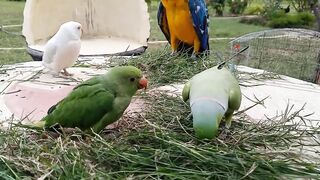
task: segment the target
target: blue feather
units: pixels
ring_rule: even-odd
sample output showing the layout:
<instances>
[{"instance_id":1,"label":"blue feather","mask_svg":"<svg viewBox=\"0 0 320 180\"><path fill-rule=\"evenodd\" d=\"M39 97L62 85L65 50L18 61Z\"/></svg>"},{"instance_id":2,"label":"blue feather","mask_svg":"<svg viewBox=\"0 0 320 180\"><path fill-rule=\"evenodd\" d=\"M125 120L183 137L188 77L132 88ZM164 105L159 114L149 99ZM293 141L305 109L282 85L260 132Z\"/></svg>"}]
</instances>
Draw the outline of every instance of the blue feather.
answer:
<instances>
[{"instance_id":1,"label":"blue feather","mask_svg":"<svg viewBox=\"0 0 320 180\"><path fill-rule=\"evenodd\" d=\"M209 33L208 27L209 29L208 23L209 25L209 17L207 8L204 0L189 0L189 7L191 15L192 15L193 23L195 30L201 43L200 53L209 49L209 37L208 33Z\"/></svg>"},{"instance_id":2,"label":"blue feather","mask_svg":"<svg viewBox=\"0 0 320 180\"><path fill-rule=\"evenodd\" d=\"M209 19L208 11L204 0L189 0L189 6L190 14L192 15L193 25L194 27L198 37L201 43L200 50L200 52L204 52L209 50ZM160 0L157 16L158 24L160 28L169 42L170 44L170 34L167 20L166 15L166 11L161 1ZM190 53L192 53L193 49L188 45L184 43L180 43L178 49L178 51L189 49L191 50Z\"/></svg>"}]
</instances>

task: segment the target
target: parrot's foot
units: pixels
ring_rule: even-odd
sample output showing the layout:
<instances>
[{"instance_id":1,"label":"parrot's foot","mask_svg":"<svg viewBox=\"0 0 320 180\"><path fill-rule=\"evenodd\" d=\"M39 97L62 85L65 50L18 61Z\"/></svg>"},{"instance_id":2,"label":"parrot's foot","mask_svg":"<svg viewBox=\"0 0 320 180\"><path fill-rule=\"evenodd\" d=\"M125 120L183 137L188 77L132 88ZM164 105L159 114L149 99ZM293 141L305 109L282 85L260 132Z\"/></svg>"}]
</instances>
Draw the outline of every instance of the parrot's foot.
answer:
<instances>
[{"instance_id":1,"label":"parrot's foot","mask_svg":"<svg viewBox=\"0 0 320 180\"><path fill-rule=\"evenodd\" d=\"M172 56L176 56L178 53L176 51L172 51L170 55Z\"/></svg>"},{"instance_id":2,"label":"parrot's foot","mask_svg":"<svg viewBox=\"0 0 320 180\"><path fill-rule=\"evenodd\" d=\"M228 116L225 118L225 125L226 129L229 129L231 126L232 118L232 114Z\"/></svg>"},{"instance_id":3,"label":"parrot's foot","mask_svg":"<svg viewBox=\"0 0 320 180\"><path fill-rule=\"evenodd\" d=\"M63 72L60 73L66 76L72 76L74 75L68 72L67 71L66 69L63 69Z\"/></svg>"},{"instance_id":4,"label":"parrot's foot","mask_svg":"<svg viewBox=\"0 0 320 180\"><path fill-rule=\"evenodd\" d=\"M231 121L227 122L225 124L226 129L229 129L231 126Z\"/></svg>"},{"instance_id":5,"label":"parrot's foot","mask_svg":"<svg viewBox=\"0 0 320 180\"><path fill-rule=\"evenodd\" d=\"M193 52L190 58L192 59L190 60L197 60L197 54L194 52Z\"/></svg>"},{"instance_id":6,"label":"parrot's foot","mask_svg":"<svg viewBox=\"0 0 320 180\"><path fill-rule=\"evenodd\" d=\"M231 126L232 118L234 110L233 112L233 110L229 110L225 115L225 126L228 130Z\"/></svg>"}]
</instances>

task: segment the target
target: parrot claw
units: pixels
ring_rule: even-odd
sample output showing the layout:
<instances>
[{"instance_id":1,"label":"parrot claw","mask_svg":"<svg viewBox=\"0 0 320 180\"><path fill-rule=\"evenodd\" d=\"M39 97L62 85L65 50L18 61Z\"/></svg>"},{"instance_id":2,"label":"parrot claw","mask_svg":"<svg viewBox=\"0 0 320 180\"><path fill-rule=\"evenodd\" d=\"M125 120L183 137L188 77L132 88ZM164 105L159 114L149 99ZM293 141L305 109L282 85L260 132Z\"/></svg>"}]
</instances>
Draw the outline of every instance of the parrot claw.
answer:
<instances>
[{"instance_id":1,"label":"parrot claw","mask_svg":"<svg viewBox=\"0 0 320 180\"><path fill-rule=\"evenodd\" d=\"M177 54L177 52L176 51L172 51L170 55L172 56L176 56Z\"/></svg>"},{"instance_id":2,"label":"parrot claw","mask_svg":"<svg viewBox=\"0 0 320 180\"><path fill-rule=\"evenodd\" d=\"M226 121L225 124L225 128L228 129L231 127L231 121Z\"/></svg>"},{"instance_id":3,"label":"parrot claw","mask_svg":"<svg viewBox=\"0 0 320 180\"><path fill-rule=\"evenodd\" d=\"M190 58L193 60L197 60L197 56L196 56L195 52L193 52Z\"/></svg>"},{"instance_id":4,"label":"parrot claw","mask_svg":"<svg viewBox=\"0 0 320 180\"><path fill-rule=\"evenodd\" d=\"M226 122L225 127L227 129L229 129L231 126L231 124L227 124Z\"/></svg>"},{"instance_id":5,"label":"parrot claw","mask_svg":"<svg viewBox=\"0 0 320 180\"><path fill-rule=\"evenodd\" d=\"M190 58L195 61L196 59L197 61L198 56L197 58L197 53L195 52L193 52Z\"/></svg>"},{"instance_id":6,"label":"parrot claw","mask_svg":"<svg viewBox=\"0 0 320 180\"><path fill-rule=\"evenodd\" d=\"M74 75L68 72L67 71L66 69L63 69L63 72L60 73L66 76L72 76Z\"/></svg>"},{"instance_id":7,"label":"parrot claw","mask_svg":"<svg viewBox=\"0 0 320 180\"><path fill-rule=\"evenodd\" d=\"M225 116L225 125L226 129L229 129L231 126L232 120L233 110L231 113L227 113Z\"/></svg>"}]
</instances>

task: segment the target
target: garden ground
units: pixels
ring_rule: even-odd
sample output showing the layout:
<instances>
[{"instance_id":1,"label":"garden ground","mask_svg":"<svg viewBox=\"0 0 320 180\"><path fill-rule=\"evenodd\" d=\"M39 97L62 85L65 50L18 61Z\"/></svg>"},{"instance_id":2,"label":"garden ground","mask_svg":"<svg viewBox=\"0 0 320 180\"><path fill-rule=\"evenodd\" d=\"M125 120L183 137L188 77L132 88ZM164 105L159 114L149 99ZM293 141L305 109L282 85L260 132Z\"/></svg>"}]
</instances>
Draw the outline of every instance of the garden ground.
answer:
<instances>
[{"instance_id":1,"label":"garden ground","mask_svg":"<svg viewBox=\"0 0 320 180\"><path fill-rule=\"evenodd\" d=\"M319 142L309 141L319 139L319 129L301 130L301 124L288 124L293 118L299 118L303 122L305 117L301 116L298 111L289 111L291 107L282 107L287 110L282 116L282 121L253 123L243 111L236 114L231 129L225 129L221 126L219 138L210 141L197 139L194 134L189 106L178 97L173 97L161 92L153 93L147 91L138 93L136 97L142 99L146 104L144 111L132 114L127 112L118 123L117 128L107 129L99 135L91 136L78 131L71 133L65 132L51 135L46 132L31 130L22 131L19 127L11 127L9 131L0 129L0 175L2 179L44 178L81 179L95 178L136 179L197 179L201 178L222 179L273 179L310 178L319 179L319 163L305 158L300 148L307 146L319 146ZM186 56L169 56L170 49L164 45L151 45L146 53L134 59L115 58L100 68L119 65L133 65L139 67L147 73L150 83L150 89L174 83L181 83L207 68L217 64L215 52L211 54L209 58L201 59L196 62L190 62ZM210 27L211 37L236 37L251 32L268 28L258 26L248 25L238 23L236 18L212 18ZM23 2L16 2L0 0L0 24L9 25L22 23L22 16ZM0 50L0 63L5 64L10 64L32 60L23 50ZM0 47L20 48L26 45L21 37L0 31ZM155 15L155 4L151 9L151 40L164 40L156 24ZM219 41L214 40L209 43L213 51L222 52L226 57L229 53L229 45L227 40ZM250 77L260 80L278 78L275 74L264 75ZM20 27L16 28L5 28L11 32L20 33Z\"/></svg>"}]
</instances>

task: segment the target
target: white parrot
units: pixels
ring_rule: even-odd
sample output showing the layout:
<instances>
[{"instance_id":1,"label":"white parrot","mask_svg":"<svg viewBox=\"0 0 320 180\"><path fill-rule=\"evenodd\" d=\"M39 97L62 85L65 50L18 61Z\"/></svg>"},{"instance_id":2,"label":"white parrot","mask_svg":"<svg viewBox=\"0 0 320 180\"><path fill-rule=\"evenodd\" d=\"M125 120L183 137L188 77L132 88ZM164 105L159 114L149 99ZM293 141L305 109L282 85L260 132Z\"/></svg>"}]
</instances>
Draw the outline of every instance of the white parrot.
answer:
<instances>
[{"instance_id":1,"label":"white parrot","mask_svg":"<svg viewBox=\"0 0 320 180\"><path fill-rule=\"evenodd\" d=\"M78 58L81 46L81 36L83 32L81 24L73 21L69 21L61 25L57 33L49 40L45 46L42 61L43 66L44 66L56 75L58 75L63 70L62 74L67 76L71 76L73 74L68 73L66 69L67 68L72 66Z\"/></svg>"}]
</instances>

